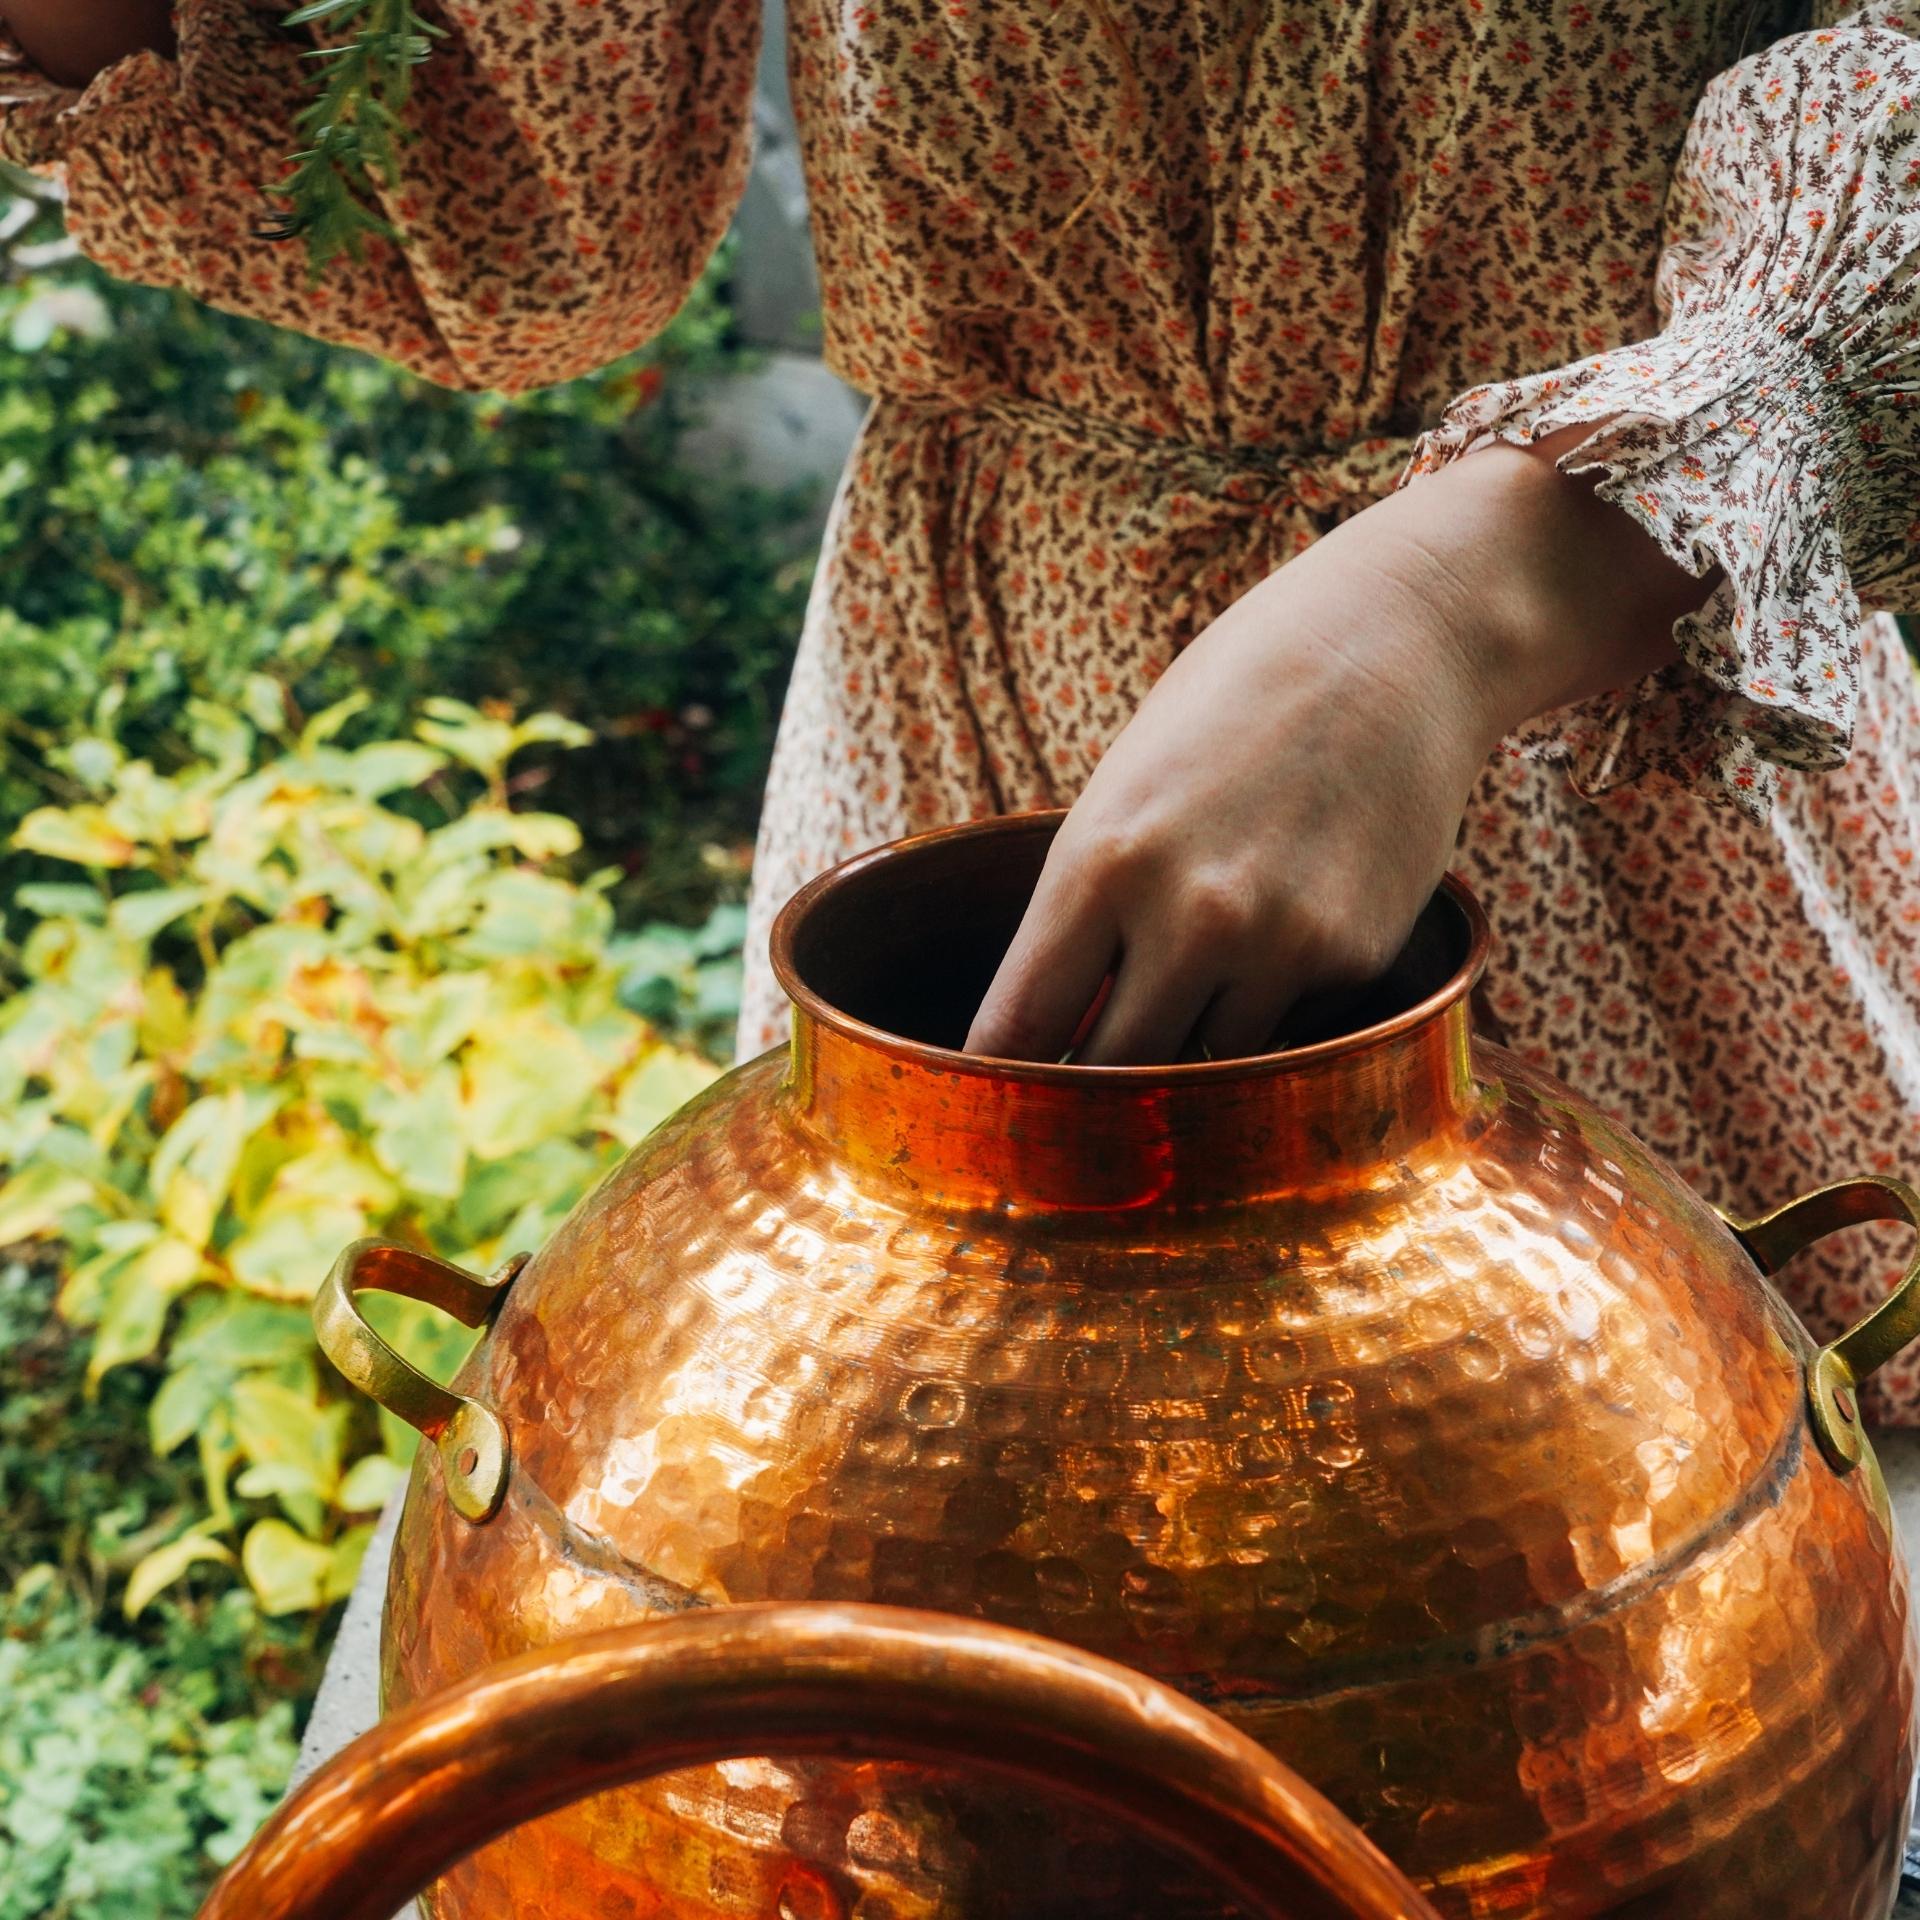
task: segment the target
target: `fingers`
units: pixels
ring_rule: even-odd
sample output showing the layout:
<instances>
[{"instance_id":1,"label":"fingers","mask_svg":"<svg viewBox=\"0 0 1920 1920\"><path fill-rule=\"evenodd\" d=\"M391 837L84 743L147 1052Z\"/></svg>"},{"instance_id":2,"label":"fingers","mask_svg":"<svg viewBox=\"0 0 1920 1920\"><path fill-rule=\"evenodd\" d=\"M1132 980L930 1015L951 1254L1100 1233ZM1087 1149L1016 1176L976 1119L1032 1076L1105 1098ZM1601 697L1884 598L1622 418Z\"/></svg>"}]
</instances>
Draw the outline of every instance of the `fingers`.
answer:
<instances>
[{"instance_id":1,"label":"fingers","mask_svg":"<svg viewBox=\"0 0 1920 1920\"><path fill-rule=\"evenodd\" d=\"M1213 999L1200 1018L1193 1035L1192 1052L1195 1057L1217 1060L1246 1057L1271 1050L1273 1040L1293 1001L1284 979L1258 975L1226 985Z\"/></svg>"},{"instance_id":2,"label":"fingers","mask_svg":"<svg viewBox=\"0 0 1920 1920\"><path fill-rule=\"evenodd\" d=\"M1116 976L1109 971L1090 1005L1082 1016L1070 1043L1066 1058L1070 1061L1087 1040L1110 998Z\"/></svg>"},{"instance_id":3,"label":"fingers","mask_svg":"<svg viewBox=\"0 0 1920 1920\"><path fill-rule=\"evenodd\" d=\"M1286 966L1260 965L1258 890L1246 877L1224 871L1185 875L1172 887L1112 850L1057 842L1026 915L972 1026L967 1050L999 1057L1057 1061L1068 1053L1081 1066L1144 1064L1177 1060L1188 1048L1204 1015L1230 982L1246 980L1227 997L1233 1012L1222 1032L1253 1032L1277 1022L1292 993Z\"/></svg>"},{"instance_id":4,"label":"fingers","mask_svg":"<svg viewBox=\"0 0 1920 1920\"><path fill-rule=\"evenodd\" d=\"M1075 1061L1082 1065L1128 1065L1174 1061L1197 1052L1198 1026L1224 994L1242 1012L1239 1024L1258 1023L1257 1002L1271 1007L1276 1022L1291 992L1285 942L1268 936L1257 876L1233 867L1208 867L1182 874L1172 881L1147 874L1122 883L1121 895L1133 908L1133 917L1123 922L1121 963L1109 1003Z\"/></svg>"},{"instance_id":5,"label":"fingers","mask_svg":"<svg viewBox=\"0 0 1920 1920\"><path fill-rule=\"evenodd\" d=\"M1111 991L1086 1040L1074 1051L1074 1065L1132 1065L1177 1060L1215 988L1213 977L1183 964L1178 946L1163 941L1125 950Z\"/></svg>"},{"instance_id":6,"label":"fingers","mask_svg":"<svg viewBox=\"0 0 1920 1920\"><path fill-rule=\"evenodd\" d=\"M1112 969L1119 945L1118 926L1093 893L1076 883L1067 866L1050 855L1033 898L969 1030L965 1051L995 1058L1057 1062L1069 1051Z\"/></svg>"},{"instance_id":7,"label":"fingers","mask_svg":"<svg viewBox=\"0 0 1920 1920\"><path fill-rule=\"evenodd\" d=\"M1057 843L1031 904L970 1030L966 1050L993 1057L1029 1060L1107 1066L1241 1058L1271 1050L1282 1022L1303 994L1369 980L1381 970L1376 943L1337 915L1330 921L1241 865L1180 872L1140 871L1138 862L1107 851Z\"/></svg>"}]
</instances>

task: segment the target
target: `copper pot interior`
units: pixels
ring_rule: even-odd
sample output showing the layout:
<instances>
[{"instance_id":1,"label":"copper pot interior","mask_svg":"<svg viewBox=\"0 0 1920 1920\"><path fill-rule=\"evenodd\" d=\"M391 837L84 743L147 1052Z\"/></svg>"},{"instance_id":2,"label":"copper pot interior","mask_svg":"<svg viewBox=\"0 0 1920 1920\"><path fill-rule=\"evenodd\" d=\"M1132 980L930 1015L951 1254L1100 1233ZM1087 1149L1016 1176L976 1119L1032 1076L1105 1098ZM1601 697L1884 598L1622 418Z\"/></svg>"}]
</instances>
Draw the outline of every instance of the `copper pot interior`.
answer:
<instances>
[{"instance_id":1,"label":"copper pot interior","mask_svg":"<svg viewBox=\"0 0 1920 1920\"><path fill-rule=\"evenodd\" d=\"M926 1045L958 1050L1026 911L1062 815L1042 815L1012 828L1002 821L990 831L939 834L891 851L885 861L857 863L802 897L792 918L789 991L796 983L832 1011L889 1034ZM1395 1019L1448 986L1468 964L1473 939L1467 914L1442 890L1429 900L1404 947L1383 975L1356 987L1317 992L1295 1003L1264 1051L1278 1051L1340 1038Z\"/></svg>"}]
</instances>

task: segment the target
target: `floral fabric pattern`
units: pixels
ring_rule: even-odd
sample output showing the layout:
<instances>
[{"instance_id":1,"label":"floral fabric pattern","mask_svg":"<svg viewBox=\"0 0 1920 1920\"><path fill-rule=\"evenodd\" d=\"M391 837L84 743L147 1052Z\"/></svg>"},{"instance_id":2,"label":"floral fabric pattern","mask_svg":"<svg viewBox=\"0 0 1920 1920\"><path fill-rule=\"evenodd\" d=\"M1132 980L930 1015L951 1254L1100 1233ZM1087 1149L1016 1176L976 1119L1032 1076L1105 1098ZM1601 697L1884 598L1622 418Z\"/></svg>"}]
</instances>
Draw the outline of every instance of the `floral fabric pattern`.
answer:
<instances>
[{"instance_id":1,"label":"floral fabric pattern","mask_svg":"<svg viewBox=\"0 0 1920 1920\"><path fill-rule=\"evenodd\" d=\"M1667 321L1659 337L1465 394L1423 441L1412 472L1424 474L1486 438L1523 439L1586 419L1615 418L1557 463L1564 471L1602 470L1597 490L1635 518L1677 562L1703 577L1717 565L1725 576L1707 606L1675 626L1681 664L1625 696L1608 697L1528 736L1528 744L1569 763L1582 790L1597 793L1655 768L1683 781L1715 781L1762 819L1782 767L1821 771L1844 763L1851 739L1864 598L1887 607L1920 604L1920 374L1913 347L1920 314L1920 46L1889 26L1793 38L1711 82L1693 119L1671 191L1656 293Z\"/></svg>"},{"instance_id":2,"label":"floral fabric pattern","mask_svg":"<svg viewBox=\"0 0 1920 1920\"><path fill-rule=\"evenodd\" d=\"M416 96L401 180L384 209L407 237L404 251L380 241L312 285L301 245L258 240L255 230L281 206L264 189L285 175L295 116L309 96L311 37L279 24L290 7L253 0L177 0L178 61L142 53L106 71L81 94L52 85L32 70L0 29L0 156L29 167L59 164L67 180L70 232L93 258L118 277L182 287L214 305L388 355L445 384L516 389L567 379L616 358L666 325L725 230L746 180L758 10L734 0L678 0L671 7L544 0L455 6Z\"/></svg>"},{"instance_id":3,"label":"floral fabric pattern","mask_svg":"<svg viewBox=\"0 0 1920 1920\"><path fill-rule=\"evenodd\" d=\"M1567 458L1685 564L1725 580L1677 634L1677 662L1630 693L1542 718L1489 766L1463 825L1458 864L1486 901L1499 942L1483 1005L1508 1042L1601 1100L1728 1209L1753 1212L1844 1173L1920 1171L1920 715L1891 608L1918 600L1913 378L1920 229L1920 19L1882 5L1840 21L1789 0L1314 0L790 0L790 69L807 160L830 364L876 400L836 499L776 755L761 835L745 1045L770 1043L782 1023L763 948L773 907L843 854L924 825L1069 800L1177 649L1231 601L1338 521L1493 436L1524 438L1582 418L1606 422ZM181 58L128 60L77 96L0 65L0 152L66 171L78 238L111 269L397 356L435 379L512 388L567 378L661 326L725 225L742 183L759 20L756 0L533 0L449 5L390 212L405 236L308 292L298 251L252 240L297 104L300 41L250 0L181 0ZM1858 1232L1805 1255L1785 1284L1823 1338L1865 1309L1894 1272L1891 1240ZM1875 1412L1920 1422L1920 1360L1876 1381Z\"/></svg>"}]
</instances>

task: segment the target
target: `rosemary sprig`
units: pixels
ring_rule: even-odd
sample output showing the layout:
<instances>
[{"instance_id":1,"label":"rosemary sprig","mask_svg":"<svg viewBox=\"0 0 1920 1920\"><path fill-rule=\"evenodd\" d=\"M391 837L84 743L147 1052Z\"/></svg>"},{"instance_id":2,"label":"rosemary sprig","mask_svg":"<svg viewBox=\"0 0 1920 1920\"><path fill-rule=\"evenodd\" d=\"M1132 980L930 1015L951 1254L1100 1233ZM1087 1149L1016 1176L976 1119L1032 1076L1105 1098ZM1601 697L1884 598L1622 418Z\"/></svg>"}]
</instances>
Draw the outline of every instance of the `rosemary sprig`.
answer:
<instances>
[{"instance_id":1,"label":"rosemary sprig","mask_svg":"<svg viewBox=\"0 0 1920 1920\"><path fill-rule=\"evenodd\" d=\"M330 31L352 29L346 41L308 53L320 71L314 99L296 118L295 131L304 144L288 161L292 172L267 191L288 203L257 230L268 239L305 238L312 271L317 278L342 250L359 260L370 234L397 240L397 231L374 205L374 176L390 187L398 180L397 151L406 136L401 119L415 69L446 31L422 17L410 0L313 0L285 16L286 27L320 26Z\"/></svg>"}]
</instances>

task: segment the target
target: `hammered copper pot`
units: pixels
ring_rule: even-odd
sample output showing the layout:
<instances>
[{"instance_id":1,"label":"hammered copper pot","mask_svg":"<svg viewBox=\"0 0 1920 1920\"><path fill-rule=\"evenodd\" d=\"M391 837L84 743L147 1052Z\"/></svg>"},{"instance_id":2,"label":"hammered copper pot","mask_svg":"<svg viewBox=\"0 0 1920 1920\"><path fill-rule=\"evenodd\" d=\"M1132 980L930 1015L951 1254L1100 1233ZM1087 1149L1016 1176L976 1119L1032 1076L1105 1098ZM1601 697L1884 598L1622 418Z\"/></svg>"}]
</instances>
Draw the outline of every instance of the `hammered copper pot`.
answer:
<instances>
[{"instance_id":1,"label":"hammered copper pot","mask_svg":"<svg viewBox=\"0 0 1920 1920\"><path fill-rule=\"evenodd\" d=\"M893 1607L812 1603L688 1610L533 1651L493 1666L387 1719L329 1762L281 1806L214 1887L199 1920L387 1920L438 1873L517 1824L603 1790L775 1741L783 1752L951 1760L1075 1799L1154 1833L1237 1893L1253 1920L1437 1920L1432 1907L1321 1795L1217 1716L1154 1679L1047 1639L980 1621ZM503 1913L606 1914L605 1887L556 1881L536 1909L518 1888ZM831 1911L831 1883L790 1878L774 1899L784 1912Z\"/></svg>"},{"instance_id":2,"label":"hammered copper pot","mask_svg":"<svg viewBox=\"0 0 1920 1920\"><path fill-rule=\"evenodd\" d=\"M1220 1714L1323 1791L1448 1917L1620 1914L1678 1920L1883 1920L1892 1905L1913 1771L1913 1635L1903 1566L1852 1388L1920 1327L1920 1263L1846 1340L1818 1350L1762 1275L1818 1235L1867 1219L1920 1219L1913 1191L1886 1178L1853 1179L1733 1229L1628 1133L1553 1079L1471 1036L1469 996L1489 946L1484 917L1456 882L1435 896L1399 964L1334 1034L1307 1012L1267 1057L1160 1069L1092 1069L982 1061L955 1050L1035 880L1057 816L1035 816L936 833L856 860L803 891L778 924L774 956L795 1008L793 1043L729 1074L644 1142L532 1260L487 1282L402 1250L362 1245L343 1259L316 1312L336 1362L427 1431L394 1548L383 1650L387 1705L405 1705L526 1648L691 1608L785 1599L899 1603L1024 1627L1156 1676ZM691 1768L548 1815L451 1869L429 1901L438 1920L587 1915L643 1920L994 1920L1222 1914L1222 1896L1119 1827L955 1769L817 1754ZM367 1285L422 1294L491 1329L447 1395L380 1348L351 1301Z\"/></svg>"}]
</instances>

